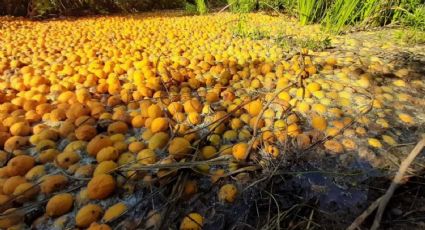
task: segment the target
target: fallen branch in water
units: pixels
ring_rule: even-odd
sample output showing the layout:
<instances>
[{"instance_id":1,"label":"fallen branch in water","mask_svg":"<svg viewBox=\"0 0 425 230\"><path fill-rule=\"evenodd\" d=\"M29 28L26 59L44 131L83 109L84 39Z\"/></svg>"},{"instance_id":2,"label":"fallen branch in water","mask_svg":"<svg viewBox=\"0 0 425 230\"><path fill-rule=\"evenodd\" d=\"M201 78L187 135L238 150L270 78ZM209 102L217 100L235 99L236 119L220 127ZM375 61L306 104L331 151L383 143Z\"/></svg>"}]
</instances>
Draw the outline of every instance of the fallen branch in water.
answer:
<instances>
[{"instance_id":1,"label":"fallen branch in water","mask_svg":"<svg viewBox=\"0 0 425 230\"><path fill-rule=\"evenodd\" d=\"M422 140L418 142L418 143L415 147L401 164L399 170L393 180L390 186L380 202L379 201L379 205L377 213L375 217L374 222L371 229L374 230L378 229L382 218L383 213L396 188L401 184L404 176L411 164L414 160L419 154L425 145L425 137L422 137Z\"/></svg>"},{"instance_id":2,"label":"fallen branch in water","mask_svg":"<svg viewBox=\"0 0 425 230\"><path fill-rule=\"evenodd\" d=\"M422 139L417 144L407 157L401 164L399 169L386 193L375 201L358 217L355 220L346 230L354 230L359 228L359 227L370 214L377 208L378 208L371 230L375 230L379 228L383 213L389 201L393 195L397 187L402 184L403 178L406 172L414 160L419 154L425 145L425 136L423 135Z\"/></svg>"}]
</instances>

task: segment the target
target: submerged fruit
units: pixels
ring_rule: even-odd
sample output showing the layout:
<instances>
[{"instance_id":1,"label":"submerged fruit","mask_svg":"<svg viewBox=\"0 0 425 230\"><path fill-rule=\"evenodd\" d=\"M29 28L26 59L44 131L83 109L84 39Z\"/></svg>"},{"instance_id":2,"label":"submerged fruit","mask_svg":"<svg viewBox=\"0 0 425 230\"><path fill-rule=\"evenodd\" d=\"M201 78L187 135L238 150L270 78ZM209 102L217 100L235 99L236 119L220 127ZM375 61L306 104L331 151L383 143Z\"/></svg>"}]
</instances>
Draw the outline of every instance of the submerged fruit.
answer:
<instances>
[{"instance_id":1,"label":"submerged fruit","mask_svg":"<svg viewBox=\"0 0 425 230\"><path fill-rule=\"evenodd\" d=\"M235 200L237 196L238 191L235 185L231 184L226 184L221 187L218 194L218 197L220 201L224 201L226 202L233 203Z\"/></svg>"}]
</instances>

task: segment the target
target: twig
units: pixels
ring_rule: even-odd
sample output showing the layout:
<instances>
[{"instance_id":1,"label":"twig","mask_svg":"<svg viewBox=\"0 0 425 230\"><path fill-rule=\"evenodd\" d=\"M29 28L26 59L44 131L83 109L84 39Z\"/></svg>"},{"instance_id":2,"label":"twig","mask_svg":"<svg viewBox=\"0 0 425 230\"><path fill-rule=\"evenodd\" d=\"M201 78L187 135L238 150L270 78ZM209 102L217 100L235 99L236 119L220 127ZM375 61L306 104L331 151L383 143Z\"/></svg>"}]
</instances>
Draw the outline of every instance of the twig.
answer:
<instances>
[{"instance_id":1,"label":"twig","mask_svg":"<svg viewBox=\"0 0 425 230\"><path fill-rule=\"evenodd\" d=\"M373 225L371 229L375 230L379 227L383 212L388 202L392 196L395 190L401 183L405 173L413 161L423 148L425 144L425 137L422 137L422 139L415 147L410 153L406 159L402 162L398 172L397 173L390 186L386 193L373 202L361 215L357 217L354 221L346 230L354 230L359 228L359 227L370 214L378 207L378 211L375 218Z\"/></svg>"},{"instance_id":2,"label":"twig","mask_svg":"<svg viewBox=\"0 0 425 230\"><path fill-rule=\"evenodd\" d=\"M383 197L381 196L370 205L361 215L356 218L353 222L347 229L348 230L354 230L359 229L359 227L364 221L379 205L379 204Z\"/></svg>"},{"instance_id":3,"label":"twig","mask_svg":"<svg viewBox=\"0 0 425 230\"><path fill-rule=\"evenodd\" d=\"M308 223L306 229L309 230L311 226L311 225L313 222L314 211L316 210L312 209L310 215L309 216Z\"/></svg>"},{"instance_id":4,"label":"twig","mask_svg":"<svg viewBox=\"0 0 425 230\"><path fill-rule=\"evenodd\" d=\"M414 160L419 154L425 145L425 136L423 136L421 141L419 141L417 145L415 147L401 164L399 169L392 182L390 186L379 204L378 210L375 217L371 230L375 230L379 228L382 217L386 207L389 201L394 193L395 189L401 184L404 176L411 164Z\"/></svg>"},{"instance_id":5,"label":"twig","mask_svg":"<svg viewBox=\"0 0 425 230\"><path fill-rule=\"evenodd\" d=\"M207 164L208 165L224 165L228 164L228 163L230 156L226 155L209 160L203 161L178 162L167 164L160 164L160 163L148 165L142 165L132 168L124 169L121 171L146 171L160 169L179 169L197 167L195 166Z\"/></svg>"},{"instance_id":6,"label":"twig","mask_svg":"<svg viewBox=\"0 0 425 230\"><path fill-rule=\"evenodd\" d=\"M218 13L221 13L222 12L231 6L233 3L231 3L227 5L221 9Z\"/></svg>"}]
</instances>

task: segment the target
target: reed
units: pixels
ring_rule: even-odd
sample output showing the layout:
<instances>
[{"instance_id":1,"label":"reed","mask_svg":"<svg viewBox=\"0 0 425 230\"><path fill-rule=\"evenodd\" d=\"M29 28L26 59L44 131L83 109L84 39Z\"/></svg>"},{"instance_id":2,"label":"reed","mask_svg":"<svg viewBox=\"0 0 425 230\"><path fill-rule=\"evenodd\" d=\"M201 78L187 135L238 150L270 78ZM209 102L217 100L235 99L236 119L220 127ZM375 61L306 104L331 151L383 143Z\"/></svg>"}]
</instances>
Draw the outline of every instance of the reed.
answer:
<instances>
[{"instance_id":1,"label":"reed","mask_svg":"<svg viewBox=\"0 0 425 230\"><path fill-rule=\"evenodd\" d=\"M322 16L325 9L325 0L299 0L297 6L297 11L299 16L299 20L302 25L304 25L320 21Z\"/></svg>"},{"instance_id":2,"label":"reed","mask_svg":"<svg viewBox=\"0 0 425 230\"><path fill-rule=\"evenodd\" d=\"M339 32L342 30L345 25L351 24L355 24L356 20L360 14L357 10L358 10L361 2L360 0L336 0L327 11L325 17L323 21L325 27L328 31Z\"/></svg>"}]
</instances>

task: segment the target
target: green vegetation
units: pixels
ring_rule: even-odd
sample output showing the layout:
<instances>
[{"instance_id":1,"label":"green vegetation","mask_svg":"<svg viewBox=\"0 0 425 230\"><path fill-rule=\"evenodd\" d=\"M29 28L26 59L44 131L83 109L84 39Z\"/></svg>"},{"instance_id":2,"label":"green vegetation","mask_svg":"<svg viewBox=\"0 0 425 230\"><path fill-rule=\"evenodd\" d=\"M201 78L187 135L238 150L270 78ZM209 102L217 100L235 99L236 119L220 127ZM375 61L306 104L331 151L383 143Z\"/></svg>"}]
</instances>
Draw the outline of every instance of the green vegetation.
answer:
<instances>
[{"instance_id":1,"label":"green vegetation","mask_svg":"<svg viewBox=\"0 0 425 230\"><path fill-rule=\"evenodd\" d=\"M190 4L192 3L185 2L185 11L190 14L194 14L197 13L197 6L194 4Z\"/></svg>"},{"instance_id":2,"label":"green vegetation","mask_svg":"<svg viewBox=\"0 0 425 230\"><path fill-rule=\"evenodd\" d=\"M348 26L360 27L381 26L391 24L397 24L414 28L416 30L425 30L425 3L421 0L396 0L392 1L378 0L257 0L227 0L232 12L244 13L251 12L257 9L264 10L278 10L296 16L302 25L317 23L323 24L327 31L338 33L345 29Z\"/></svg>"},{"instance_id":3,"label":"green vegetation","mask_svg":"<svg viewBox=\"0 0 425 230\"><path fill-rule=\"evenodd\" d=\"M206 0L197 0L195 1L196 3L198 13L203 14L207 13L208 10L207 5L205 1Z\"/></svg>"},{"instance_id":4,"label":"green vegetation","mask_svg":"<svg viewBox=\"0 0 425 230\"><path fill-rule=\"evenodd\" d=\"M261 39L267 37L262 31L260 31L259 27L250 25L247 16L244 14L240 14L239 18L237 23L233 29L233 32L234 36L245 38L249 38L255 40Z\"/></svg>"},{"instance_id":5,"label":"green vegetation","mask_svg":"<svg viewBox=\"0 0 425 230\"><path fill-rule=\"evenodd\" d=\"M332 6L328 9L326 13L326 17L324 18L323 22L325 26L328 31L333 31L340 32L344 26L348 24L353 24L357 14L355 11L359 5L360 0L336 0Z\"/></svg>"},{"instance_id":6,"label":"green vegetation","mask_svg":"<svg viewBox=\"0 0 425 230\"><path fill-rule=\"evenodd\" d=\"M254 11L256 9L258 1L256 0L228 0L228 4L230 5L230 10L233 12L242 13L246 13Z\"/></svg>"},{"instance_id":7,"label":"green vegetation","mask_svg":"<svg viewBox=\"0 0 425 230\"><path fill-rule=\"evenodd\" d=\"M405 13L404 18L402 15L401 19L401 22L406 25L411 26L414 28L419 29L417 30L425 31L425 5L421 5L414 9L413 13L412 13L404 11L401 11Z\"/></svg>"},{"instance_id":8,"label":"green vegetation","mask_svg":"<svg viewBox=\"0 0 425 230\"><path fill-rule=\"evenodd\" d=\"M185 9L187 12L195 14L195 13L200 14L202 15L207 13L208 11L208 9L207 4L205 0L195 0L195 4L192 4L188 2L185 2Z\"/></svg>"},{"instance_id":9,"label":"green vegetation","mask_svg":"<svg viewBox=\"0 0 425 230\"><path fill-rule=\"evenodd\" d=\"M425 44L425 31L421 31L416 29L412 29L406 28L408 29L403 29L396 32L395 34L396 38L398 41L410 44Z\"/></svg>"},{"instance_id":10,"label":"green vegetation","mask_svg":"<svg viewBox=\"0 0 425 230\"><path fill-rule=\"evenodd\" d=\"M304 25L314 22L315 22L320 18L322 13L325 10L323 9L325 4L324 0L299 0L297 6L297 11L299 15L299 19L301 24Z\"/></svg>"}]
</instances>

